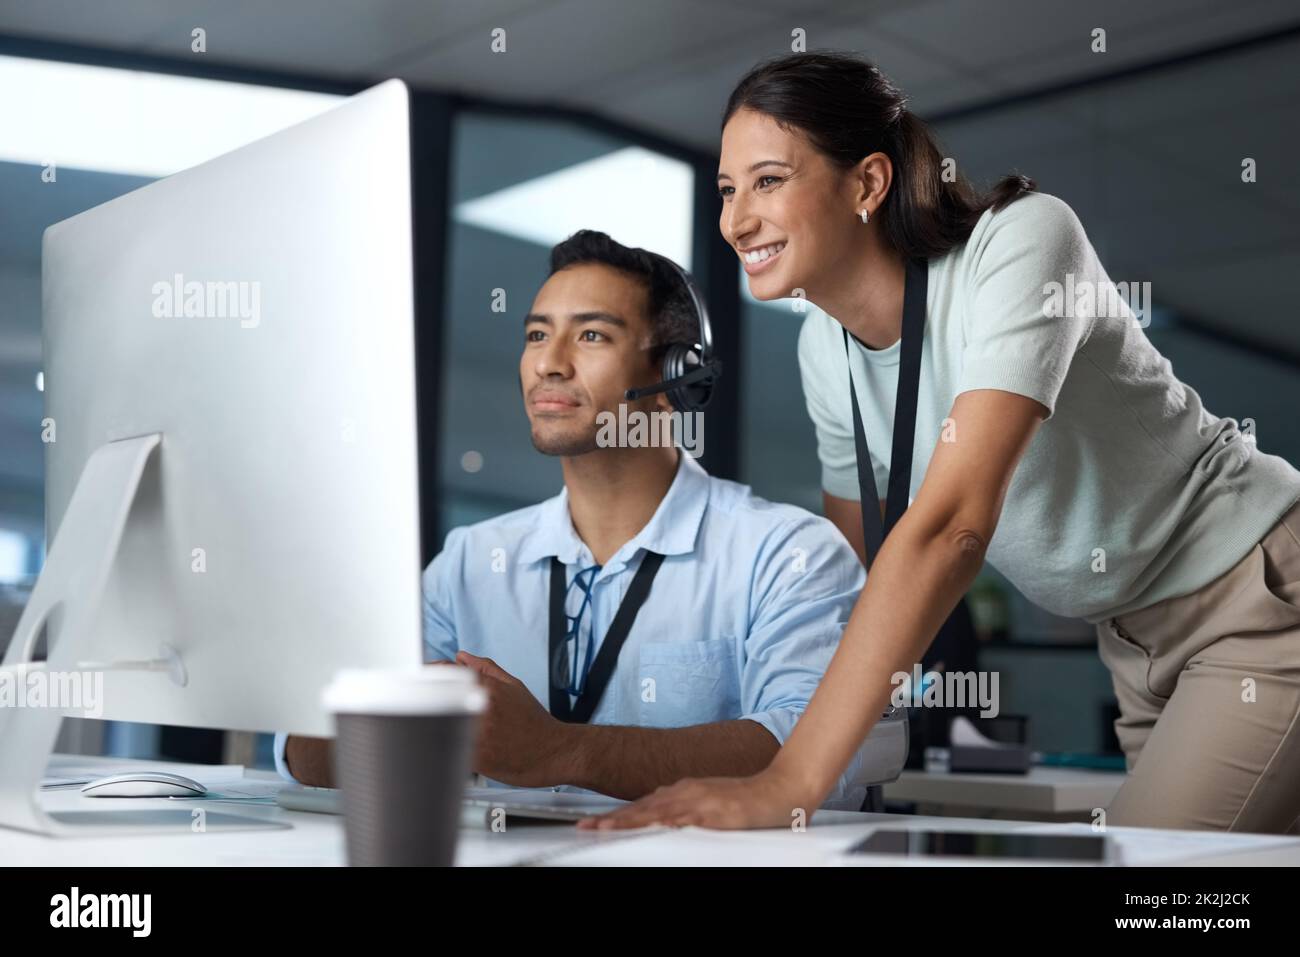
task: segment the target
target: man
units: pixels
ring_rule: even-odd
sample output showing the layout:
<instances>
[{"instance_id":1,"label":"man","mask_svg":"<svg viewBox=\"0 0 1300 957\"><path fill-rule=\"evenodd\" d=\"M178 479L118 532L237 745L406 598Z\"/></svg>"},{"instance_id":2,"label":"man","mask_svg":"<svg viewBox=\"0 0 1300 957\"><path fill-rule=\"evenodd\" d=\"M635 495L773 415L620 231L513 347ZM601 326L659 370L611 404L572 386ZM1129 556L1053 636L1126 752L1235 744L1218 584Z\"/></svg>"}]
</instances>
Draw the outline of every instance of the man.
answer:
<instances>
[{"instance_id":1,"label":"man","mask_svg":"<svg viewBox=\"0 0 1300 957\"><path fill-rule=\"evenodd\" d=\"M423 575L425 659L457 662L477 671L490 696L478 736L475 771L515 787L575 786L630 800L685 777L749 775L767 766L796 723L831 657L865 576L860 562L832 523L794 507L766 502L738 484L713 478L661 434L670 406L662 393L625 403L624 390L657 382L668 345L699 340L695 314L681 277L653 254L622 246L601 232L581 231L552 249L550 274L525 318L519 374L534 445L541 453L561 457L565 489L546 502L451 532ZM276 756L281 772L309 784L330 784L328 747L322 739L292 737ZM601 669L599 653L629 593L640 590L645 601L625 619L632 623L587 723L575 715L594 704L586 686ZM861 752L824 806L858 809L868 787ZM651 428L614 433L622 404L623 421L650 420Z\"/></svg>"}]
</instances>

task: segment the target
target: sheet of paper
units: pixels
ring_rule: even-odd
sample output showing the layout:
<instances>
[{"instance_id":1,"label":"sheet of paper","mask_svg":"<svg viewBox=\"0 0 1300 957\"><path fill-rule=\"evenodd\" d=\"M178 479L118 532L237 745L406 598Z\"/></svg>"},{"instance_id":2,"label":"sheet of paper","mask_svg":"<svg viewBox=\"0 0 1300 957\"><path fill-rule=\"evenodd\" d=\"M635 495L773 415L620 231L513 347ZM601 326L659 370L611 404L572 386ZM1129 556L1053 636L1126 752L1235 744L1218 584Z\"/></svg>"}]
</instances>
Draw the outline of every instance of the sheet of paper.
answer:
<instances>
[{"instance_id":1,"label":"sheet of paper","mask_svg":"<svg viewBox=\"0 0 1300 957\"><path fill-rule=\"evenodd\" d=\"M1023 745L1000 742L988 737L978 730L974 724L965 716L956 716L951 723L950 730L950 743L954 746L976 747L996 749L1003 748L1019 748Z\"/></svg>"},{"instance_id":2,"label":"sheet of paper","mask_svg":"<svg viewBox=\"0 0 1300 957\"><path fill-rule=\"evenodd\" d=\"M44 790L53 789L58 789L81 786L95 779L93 776L54 776L43 778L39 787Z\"/></svg>"}]
</instances>

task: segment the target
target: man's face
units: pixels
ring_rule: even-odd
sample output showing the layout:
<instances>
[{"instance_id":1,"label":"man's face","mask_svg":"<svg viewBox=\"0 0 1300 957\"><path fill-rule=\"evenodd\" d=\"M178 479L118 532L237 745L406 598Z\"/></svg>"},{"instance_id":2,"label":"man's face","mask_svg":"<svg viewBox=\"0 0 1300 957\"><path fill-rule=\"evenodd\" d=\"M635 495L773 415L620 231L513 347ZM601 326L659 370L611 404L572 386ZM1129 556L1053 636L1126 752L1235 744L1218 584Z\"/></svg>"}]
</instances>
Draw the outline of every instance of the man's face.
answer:
<instances>
[{"instance_id":1,"label":"man's face","mask_svg":"<svg viewBox=\"0 0 1300 957\"><path fill-rule=\"evenodd\" d=\"M597 450L598 413L609 412L617 416L620 404L626 404L629 412L671 408L662 395L625 403L625 389L657 383L660 371L652 360L653 326L647 314L648 291L643 283L619 270L600 264L578 264L558 271L541 287L525 320L525 343L520 362L521 384L535 448L544 454L566 456L582 455Z\"/></svg>"}]
</instances>

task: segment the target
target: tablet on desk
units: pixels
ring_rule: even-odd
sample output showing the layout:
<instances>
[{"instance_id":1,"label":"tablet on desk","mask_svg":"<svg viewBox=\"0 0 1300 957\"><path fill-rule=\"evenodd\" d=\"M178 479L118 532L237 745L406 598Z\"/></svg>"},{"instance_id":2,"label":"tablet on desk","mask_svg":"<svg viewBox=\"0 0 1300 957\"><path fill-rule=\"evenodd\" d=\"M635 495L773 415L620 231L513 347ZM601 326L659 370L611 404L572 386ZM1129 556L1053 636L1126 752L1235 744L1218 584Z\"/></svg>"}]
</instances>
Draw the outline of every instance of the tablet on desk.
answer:
<instances>
[{"instance_id":1,"label":"tablet on desk","mask_svg":"<svg viewBox=\"0 0 1300 957\"><path fill-rule=\"evenodd\" d=\"M849 849L848 854L883 854L913 857L937 857L992 860L1104 864L1114 862L1112 842L1104 835L1057 834L946 830L911 830L895 828L880 828Z\"/></svg>"}]
</instances>

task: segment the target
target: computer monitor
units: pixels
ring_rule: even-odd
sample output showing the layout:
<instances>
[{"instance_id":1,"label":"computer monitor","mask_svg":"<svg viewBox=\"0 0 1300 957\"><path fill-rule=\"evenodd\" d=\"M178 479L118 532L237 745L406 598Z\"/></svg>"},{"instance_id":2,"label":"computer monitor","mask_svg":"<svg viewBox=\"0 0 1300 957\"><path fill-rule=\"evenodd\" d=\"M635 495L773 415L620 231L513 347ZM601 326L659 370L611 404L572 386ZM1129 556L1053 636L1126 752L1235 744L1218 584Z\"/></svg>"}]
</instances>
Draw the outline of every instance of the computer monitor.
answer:
<instances>
[{"instance_id":1,"label":"computer monitor","mask_svg":"<svg viewBox=\"0 0 1300 957\"><path fill-rule=\"evenodd\" d=\"M22 668L46 628L49 670L103 667L103 718L211 728L332 734L318 696L341 666L420 666L421 653L409 106L405 85L390 80L298 125L51 226L43 238L44 435L47 443L47 561L5 658L7 669ZM0 825L51 830L31 796L57 734L58 719L31 708L0 710Z\"/></svg>"}]
</instances>

